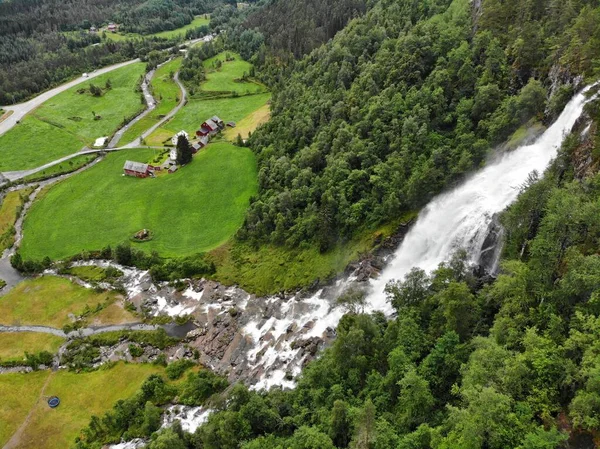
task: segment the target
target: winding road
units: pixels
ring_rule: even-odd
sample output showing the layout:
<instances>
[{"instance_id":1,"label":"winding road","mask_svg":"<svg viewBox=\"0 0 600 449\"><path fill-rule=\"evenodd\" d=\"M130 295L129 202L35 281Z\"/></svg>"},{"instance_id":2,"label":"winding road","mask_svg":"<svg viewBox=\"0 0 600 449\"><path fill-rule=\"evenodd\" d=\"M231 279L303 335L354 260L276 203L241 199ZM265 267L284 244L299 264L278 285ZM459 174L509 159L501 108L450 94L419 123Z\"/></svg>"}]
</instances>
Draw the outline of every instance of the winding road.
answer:
<instances>
[{"instance_id":1,"label":"winding road","mask_svg":"<svg viewBox=\"0 0 600 449\"><path fill-rule=\"evenodd\" d=\"M1 106L1 108L8 111L12 111L12 114L0 122L0 136L16 125L23 117L46 101L72 87L104 74L112 71L140 61L140 59L132 60L98 69L93 72L89 73L87 77L81 76L71 81L43 93L26 102L18 104L12 105Z\"/></svg>"},{"instance_id":2,"label":"winding road","mask_svg":"<svg viewBox=\"0 0 600 449\"><path fill-rule=\"evenodd\" d=\"M179 78L179 72L176 73L174 78L181 91L181 98L179 104L158 122L131 143L120 147L114 147L127 129L135 123L144 117L156 107L157 102L152 96L148 88L154 71L148 73L142 86L148 107L147 109L118 131L105 149L94 149L84 148L80 151L58 159L38 167L28 170L0 172L0 185L6 181L14 182L26 176L33 174L80 155L113 151L142 147L147 148L155 148L150 146L142 146L140 142L174 116L187 103L187 92ZM81 76L67 83L45 92L26 102L14 105L1 106L12 113L0 121L0 136L14 127L24 116L49 99L72 87L106 73L140 61L140 59L136 59L99 69L91 73L86 77ZM208 35L204 37L187 41L182 44L190 47L199 43L208 42L214 39L214 35Z\"/></svg>"}]
</instances>

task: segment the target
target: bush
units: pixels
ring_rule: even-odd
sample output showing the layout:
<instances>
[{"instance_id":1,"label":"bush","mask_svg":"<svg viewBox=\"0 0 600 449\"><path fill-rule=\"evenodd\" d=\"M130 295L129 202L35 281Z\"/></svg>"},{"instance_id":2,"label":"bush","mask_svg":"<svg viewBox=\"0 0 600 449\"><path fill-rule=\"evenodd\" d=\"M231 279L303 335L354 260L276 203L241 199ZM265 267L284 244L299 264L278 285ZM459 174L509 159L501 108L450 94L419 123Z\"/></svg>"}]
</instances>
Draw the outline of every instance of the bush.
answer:
<instances>
[{"instance_id":1,"label":"bush","mask_svg":"<svg viewBox=\"0 0 600 449\"><path fill-rule=\"evenodd\" d=\"M173 362L166 367L166 373L167 377L171 380L175 380L180 378L187 369L195 365L194 361L187 359L184 359Z\"/></svg>"}]
</instances>

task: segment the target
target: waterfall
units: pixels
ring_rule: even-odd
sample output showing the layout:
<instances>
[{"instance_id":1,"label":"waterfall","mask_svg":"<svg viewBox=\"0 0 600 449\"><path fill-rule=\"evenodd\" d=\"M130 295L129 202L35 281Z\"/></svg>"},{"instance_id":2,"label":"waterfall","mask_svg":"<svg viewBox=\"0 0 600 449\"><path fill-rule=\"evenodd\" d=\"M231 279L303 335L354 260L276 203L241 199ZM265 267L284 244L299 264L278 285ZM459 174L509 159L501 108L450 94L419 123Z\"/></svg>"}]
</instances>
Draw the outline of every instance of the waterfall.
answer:
<instances>
[{"instance_id":1,"label":"waterfall","mask_svg":"<svg viewBox=\"0 0 600 449\"><path fill-rule=\"evenodd\" d=\"M582 112L586 99L584 95L588 87L572 98L556 121L532 144L522 146L491 161L482 169L472 175L456 188L433 199L420 213L417 221L405 237L380 277L372 282L367 302L371 310L381 310L389 314L392 310L384 292L385 285L390 281L402 279L414 266L429 272L451 256L457 249L462 248L466 250L471 262L476 263L494 216L503 210L515 200L519 192L519 188L526 180L529 174L535 170L542 174L555 156L564 138L570 131Z\"/></svg>"}]
</instances>

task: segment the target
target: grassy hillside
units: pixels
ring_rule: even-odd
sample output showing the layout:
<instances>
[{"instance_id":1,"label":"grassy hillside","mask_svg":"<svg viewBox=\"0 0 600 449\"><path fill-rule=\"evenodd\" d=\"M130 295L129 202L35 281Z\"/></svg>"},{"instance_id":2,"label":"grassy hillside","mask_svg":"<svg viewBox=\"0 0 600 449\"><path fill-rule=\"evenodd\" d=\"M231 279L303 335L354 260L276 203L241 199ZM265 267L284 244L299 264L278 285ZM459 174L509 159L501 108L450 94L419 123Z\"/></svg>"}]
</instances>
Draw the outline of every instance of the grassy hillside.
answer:
<instances>
[{"instance_id":1,"label":"grassy hillside","mask_svg":"<svg viewBox=\"0 0 600 449\"><path fill-rule=\"evenodd\" d=\"M143 228L151 229L153 240L135 246L147 251L157 250L163 256L183 256L211 249L227 241L241 224L250 199L257 189L256 159L250 150L225 143L214 143L195 156L192 163L173 174L164 174L155 179L140 179L122 176L122 168L125 160L148 161L154 150L131 150L109 155L102 163L53 187L32 206L24 225L24 237L21 248L24 257L38 259L48 256L52 258L62 258L85 250L98 249L128 241L133 234ZM48 220L63 225L47 228Z\"/></svg>"},{"instance_id":2,"label":"grassy hillside","mask_svg":"<svg viewBox=\"0 0 600 449\"><path fill-rule=\"evenodd\" d=\"M140 99L140 94L136 91L140 78L145 70L145 63L136 63L103 75L74 87L52 98L28 115L15 127L0 137L0 171L19 170L34 168L66 155L76 152L86 145L92 145L96 138L110 135L117 130L125 118L130 117L143 108ZM101 97L92 95L88 89L91 84L102 89ZM109 79L111 87L107 89L106 84ZM102 118L95 119L96 115Z\"/></svg>"},{"instance_id":3,"label":"grassy hillside","mask_svg":"<svg viewBox=\"0 0 600 449\"><path fill-rule=\"evenodd\" d=\"M0 376L0 396L4 399L0 403L0 417L5 416L6 430L0 430L0 444L3 436L6 441L23 420L32 406L32 415L24 430L17 448L62 449L70 447L82 428L87 425L92 415L101 415L112 407L117 400L126 398L132 395L149 375L161 371L157 366L140 364L119 364L112 368L81 374L63 371L52 373L45 372L29 374L6 375ZM60 407L50 410L44 398L56 395L61 399ZM42 385L46 380L50 376L41 398L38 399ZM22 413L15 413L20 408Z\"/></svg>"},{"instance_id":4,"label":"grassy hillside","mask_svg":"<svg viewBox=\"0 0 600 449\"><path fill-rule=\"evenodd\" d=\"M168 62L157 69L151 81L151 86L154 98L158 103L155 109L148 115L128 129L123 135L118 144L123 145L131 142L141 135L142 133L150 128L173 109L177 106L181 97L181 90L172 77L180 68L182 61L181 57Z\"/></svg>"},{"instance_id":5,"label":"grassy hillside","mask_svg":"<svg viewBox=\"0 0 600 449\"><path fill-rule=\"evenodd\" d=\"M44 351L52 353L56 353L61 344L64 342L64 338L48 334L29 332L16 332L12 333L0 333L0 361L19 361L23 360L25 356L25 352L33 354Z\"/></svg>"},{"instance_id":6,"label":"grassy hillside","mask_svg":"<svg viewBox=\"0 0 600 449\"><path fill-rule=\"evenodd\" d=\"M174 134L182 129L193 135L205 119L217 114L223 121L240 121L264 107L270 98L270 94L266 93L248 96L198 100L192 100L174 116L174 118L159 128L147 138L148 145L160 145ZM238 136L236 132L234 136Z\"/></svg>"},{"instance_id":7,"label":"grassy hillside","mask_svg":"<svg viewBox=\"0 0 600 449\"><path fill-rule=\"evenodd\" d=\"M25 419L31 408L35 406L39 398L40 393L49 375L49 371L44 371L25 374L5 374L0 377L0 397L2 397L2 401L0 401L0 421L2 424L0 427L0 446L4 446Z\"/></svg>"},{"instance_id":8,"label":"grassy hillside","mask_svg":"<svg viewBox=\"0 0 600 449\"><path fill-rule=\"evenodd\" d=\"M72 322L68 315L73 314L77 316L83 314L88 308L94 310L99 305L108 305L115 302L117 295L113 292L96 293L93 289L88 289L73 283L66 279L53 276L44 276L39 278L27 280L22 282L4 296L0 296L0 324L9 325L19 324L24 325L46 325L59 328ZM112 320L107 320L102 324L113 324ZM130 322L134 317L130 315Z\"/></svg>"},{"instance_id":9,"label":"grassy hillside","mask_svg":"<svg viewBox=\"0 0 600 449\"><path fill-rule=\"evenodd\" d=\"M215 92L221 92L234 93L242 95L253 93L263 92L267 89L260 84L250 81L243 81L242 77L250 75L252 65L248 62L241 59L240 55L230 52L224 52L204 61L204 67L206 71L206 80L201 86L201 90L206 93Z\"/></svg>"},{"instance_id":10,"label":"grassy hillside","mask_svg":"<svg viewBox=\"0 0 600 449\"><path fill-rule=\"evenodd\" d=\"M205 16L198 16L188 25L172 30L164 31L147 35L143 35L136 33L114 33L106 32L106 40L120 41L130 39L135 39L145 37L157 37L167 39L178 37L184 38L187 30L194 29L209 24L211 18L205 18Z\"/></svg>"}]
</instances>

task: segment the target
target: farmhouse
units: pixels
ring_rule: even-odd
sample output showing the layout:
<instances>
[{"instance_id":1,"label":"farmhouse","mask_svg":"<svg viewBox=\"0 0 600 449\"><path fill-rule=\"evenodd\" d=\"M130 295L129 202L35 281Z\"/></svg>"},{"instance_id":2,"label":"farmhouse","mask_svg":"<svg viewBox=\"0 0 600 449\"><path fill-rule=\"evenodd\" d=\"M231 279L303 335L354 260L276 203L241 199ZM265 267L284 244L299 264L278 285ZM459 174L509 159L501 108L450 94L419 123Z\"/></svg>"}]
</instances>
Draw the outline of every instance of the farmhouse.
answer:
<instances>
[{"instance_id":1,"label":"farmhouse","mask_svg":"<svg viewBox=\"0 0 600 449\"><path fill-rule=\"evenodd\" d=\"M111 32L115 33L117 30L117 25L111 22L111 23L108 24L107 29L110 33Z\"/></svg>"},{"instance_id":2,"label":"farmhouse","mask_svg":"<svg viewBox=\"0 0 600 449\"><path fill-rule=\"evenodd\" d=\"M123 168L125 175L132 176L140 178L145 178L149 176L154 176L153 170L146 164L138 162L130 161L126 161Z\"/></svg>"},{"instance_id":3,"label":"farmhouse","mask_svg":"<svg viewBox=\"0 0 600 449\"><path fill-rule=\"evenodd\" d=\"M178 142L180 136L185 136L186 139L189 139L189 137L188 133L183 130L182 130L178 132L178 133L174 135L171 141L174 146L176 146Z\"/></svg>"},{"instance_id":4,"label":"farmhouse","mask_svg":"<svg viewBox=\"0 0 600 449\"><path fill-rule=\"evenodd\" d=\"M218 116L214 116L209 120L212 120L218 127L218 128L222 130L224 127L225 126L223 120L221 120Z\"/></svg>"},{"instance_id":5,"label":"farmhouse","mask_svg":"<svg viewBox=\"0 0 600 449\"><path fill-rule=\"evenodd\" d=\"M211 119L209 119L202 123L201 127L196 133L196 135L201 137L208 136L212 136L218 133L220 129L217 123L216 123Z\"/></svg>"}]
</instances>

